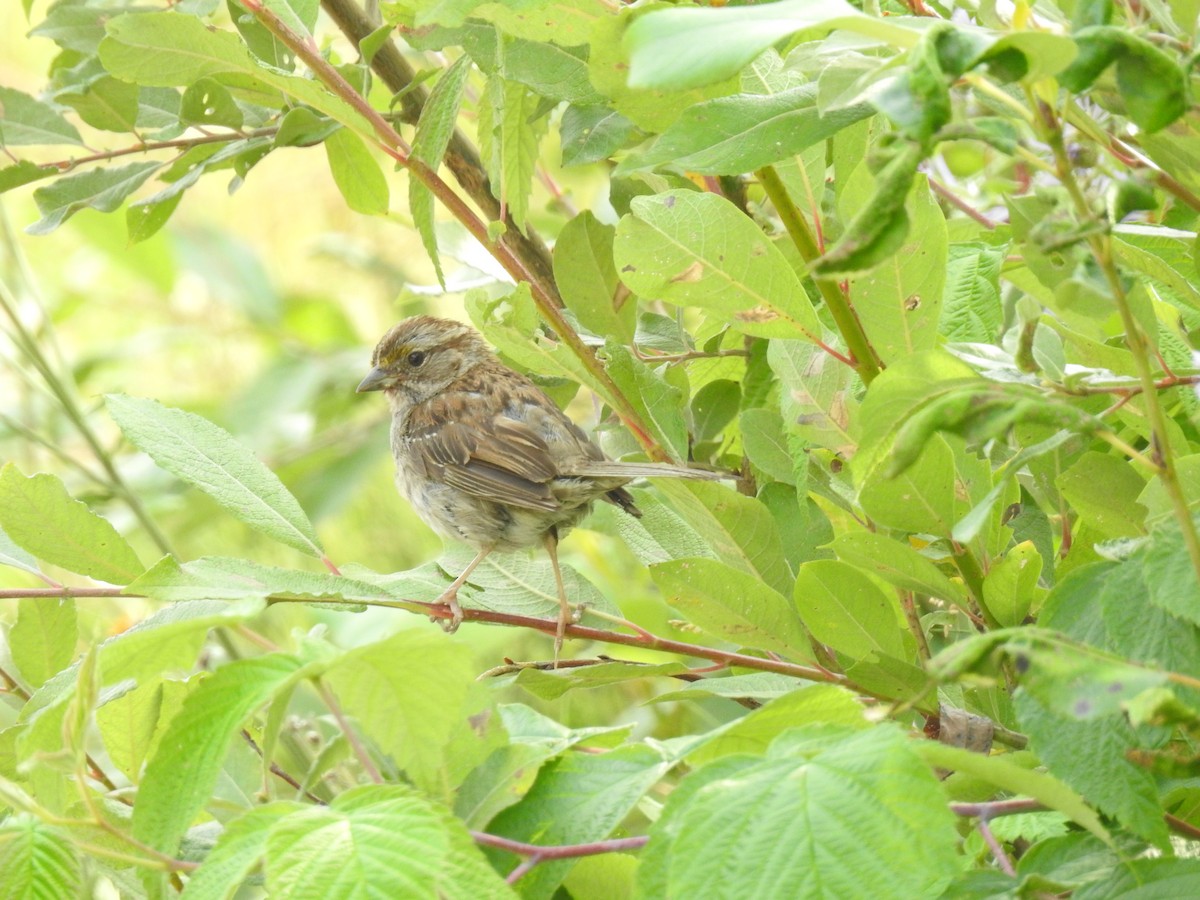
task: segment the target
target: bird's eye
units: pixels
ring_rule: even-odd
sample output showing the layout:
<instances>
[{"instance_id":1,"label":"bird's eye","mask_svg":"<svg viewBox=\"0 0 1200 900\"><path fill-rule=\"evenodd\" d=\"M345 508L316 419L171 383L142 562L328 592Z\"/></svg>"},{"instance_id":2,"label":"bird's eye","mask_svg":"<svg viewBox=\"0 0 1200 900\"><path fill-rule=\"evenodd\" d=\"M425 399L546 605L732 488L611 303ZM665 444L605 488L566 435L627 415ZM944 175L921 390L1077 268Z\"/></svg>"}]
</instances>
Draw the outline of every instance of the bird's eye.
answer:
<instances>
[{"instance_id":1,"label":"bird's eye","mask_svg":"<svg viewBox=\"0 0 1200 900\"><path fill-rule=\"evenodd\" d=\"M426 356L425 352L417 350L410 353L407 358L408 364L413 367L419 367L425 360Z\"/></svg>"}]
</instances>

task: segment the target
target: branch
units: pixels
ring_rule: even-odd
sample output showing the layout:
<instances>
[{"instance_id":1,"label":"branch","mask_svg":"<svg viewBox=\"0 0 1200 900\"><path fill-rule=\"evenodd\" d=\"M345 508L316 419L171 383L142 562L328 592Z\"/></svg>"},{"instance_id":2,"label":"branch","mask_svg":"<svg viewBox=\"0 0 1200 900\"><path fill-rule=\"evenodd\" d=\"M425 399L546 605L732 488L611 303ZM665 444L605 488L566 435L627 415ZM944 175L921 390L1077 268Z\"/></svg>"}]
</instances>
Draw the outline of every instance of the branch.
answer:
<instances>
[{"instance_id":1,"label":"branch","mask_svg":"<svg viewBox=\"0 0 1200 900\"><path fill-rule=\"evenodd\" d=\"M502 850L526 857L505 879L510 884L514 884L541 862L549 860L568 859L643 848L649 840L648 836L611 839L575 845L552 845L544 846L517 841L480 831L471 831L471 836L478 844Z\"/></svg>"},{"instance_id":2,"label":"branch","mask_svg":"<svg viewBox=\"0 0 1200 900\"><path fill-rule=\"evenodd\" d=\"M454 129L443 162L460 186L489 219L495 220L501 217L500 204L494 195L476 149L459 128ZM393 95L400 95L401 119L413 126L418 122L428 98L428 91L421 85L413 86L415 72L389 37L371 59L371 68ZM515 251L557 300L558 296L554 284L550 252L536 232L530 227L524 235L507 216L504 221L512 237ZM379 27L354 0L322 0L321 6L349 41L358 49L362 41Z\"/></svg>"},{"instance_id":3,"label":"branch","mask_svg":"<svg viewBox=\"0 0 1200 900\"><path fill-rule=\"evenodd\" d=\"M260 0L238 0L261 24L303 61L323 85L348 105L371 126L376 144L433 193L468 232L496 259L515 282L526 282L540 314L585 367L619 417L634 434L652 460L670 462L670 455L653 439L651 429L611 377L593 349L586 344L563 315L561 301L550 281L515 250L512 235L520 232L510 228L498 239L493 239L483 220L433 169L411 156L408 145L395 129L321 54L315 42L296 33Z\"/></svg>"}]
</instances>

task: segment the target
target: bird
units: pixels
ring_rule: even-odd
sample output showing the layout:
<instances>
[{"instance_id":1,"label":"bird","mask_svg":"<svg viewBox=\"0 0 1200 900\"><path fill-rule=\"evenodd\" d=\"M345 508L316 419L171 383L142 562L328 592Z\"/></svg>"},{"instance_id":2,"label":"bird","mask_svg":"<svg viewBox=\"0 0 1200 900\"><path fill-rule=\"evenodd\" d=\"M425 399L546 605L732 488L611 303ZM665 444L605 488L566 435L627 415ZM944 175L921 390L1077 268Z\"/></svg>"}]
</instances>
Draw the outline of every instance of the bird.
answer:
<instances>
[{"instance_id":1,"label":"bird","mask_svg":"<svg viewBox=\"0 0 1200 900\"><path fill-rule=\"evenodd\" d=\"M642 515L625 485L637 477L669 477L714 480L720 473L660 463L614 462L529 378L504 364L474 327L452 320L420 314L397 323L377 342L369 370L356 392L383 392L391 412L390 444L396 467L396 485L422 520L443 537L464 542L477 553L436 602L450 608L446 631L455 631L464 618L456 596L473 571L494 551L514 551L542 545L550 558L560 606L555 632L554 661L557 667L566 627L574 612L567 598L557 555L558 541L587 515L596 499L613 504L636 518Z\"/></svg>"}]
</instances>

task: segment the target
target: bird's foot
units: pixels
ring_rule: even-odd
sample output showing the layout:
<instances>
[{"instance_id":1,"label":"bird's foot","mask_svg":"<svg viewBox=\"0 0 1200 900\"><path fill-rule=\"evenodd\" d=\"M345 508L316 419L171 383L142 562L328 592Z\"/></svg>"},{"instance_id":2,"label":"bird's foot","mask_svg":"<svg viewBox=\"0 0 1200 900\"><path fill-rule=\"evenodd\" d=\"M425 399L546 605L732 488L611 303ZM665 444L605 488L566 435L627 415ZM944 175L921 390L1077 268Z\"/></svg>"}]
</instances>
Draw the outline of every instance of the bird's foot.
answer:
<instances>
[{"instance_id":1,"label":"bird's foot","mask_svg":"<svg viewBox=\"0 0 1200 900\"><path fill-rule=\"evenodd\" d=\"M447 634L452 634L457 631L464 618L462 610L457 601L457 585L444 593L433 602L437 604L443 604L449 607L451 615L449 619L439 616L431 616L431 621L437 622Z\"/></svg>"}]
</instances>

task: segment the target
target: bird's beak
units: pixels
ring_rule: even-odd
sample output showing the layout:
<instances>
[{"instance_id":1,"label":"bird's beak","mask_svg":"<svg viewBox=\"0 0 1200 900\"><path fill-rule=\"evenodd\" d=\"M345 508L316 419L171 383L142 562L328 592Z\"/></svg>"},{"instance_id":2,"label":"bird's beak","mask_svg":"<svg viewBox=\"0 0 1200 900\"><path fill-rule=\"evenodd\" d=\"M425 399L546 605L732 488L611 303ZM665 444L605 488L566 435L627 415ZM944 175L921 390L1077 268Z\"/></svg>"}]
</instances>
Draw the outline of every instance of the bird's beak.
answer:
<instances>
[{"instance_id":1,"label":"bird's beak","mask_svg":"<svg viewBox=\"0 0 1200 900\"><path fill-rule=\"evenodd\" d=\"M366 376L356 388L356 393L360 393L383 390L387 385L391 377L389 373L384 369L380 367L374 367Z\"/></svg>"}]
</instances>

